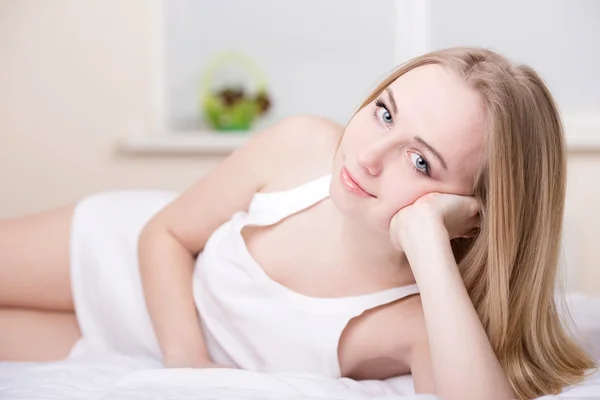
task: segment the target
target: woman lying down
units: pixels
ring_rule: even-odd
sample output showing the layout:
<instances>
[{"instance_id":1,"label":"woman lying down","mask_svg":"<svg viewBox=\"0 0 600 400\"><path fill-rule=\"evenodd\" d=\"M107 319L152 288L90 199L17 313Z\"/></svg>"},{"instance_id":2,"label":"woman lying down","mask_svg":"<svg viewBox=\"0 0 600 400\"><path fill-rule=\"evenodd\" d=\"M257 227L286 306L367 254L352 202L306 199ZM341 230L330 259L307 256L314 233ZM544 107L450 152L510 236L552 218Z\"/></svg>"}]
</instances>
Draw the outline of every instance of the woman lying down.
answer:
<instances>
[{"instance_id":1,"label":"woman lying down","mask_svg":"<svg viewBox=\"0 0 600 400\"><path fill-rule=\"evenodd\" d=\"M346 126L309 116L286 119L256 135L183 194L143 191L125 191L96 194L74 205L40 214L0 222L0 358L4 360L48 360L66 358L80 337L76 351L113 352L158 358L168 367L207 368L225 366L264 372L306 372L335 378L378 379L411 373L417 393L434 393L446 399L527 399L559 391L565 386L579 382L596 364L566 333L555 308L554 292L565 192L565 154L563 133L556 105L540 77L528 66L510 64L503 56L483 49L455 48L422 55L399 67L365 100Z\"/></svg>"}]
</instances>

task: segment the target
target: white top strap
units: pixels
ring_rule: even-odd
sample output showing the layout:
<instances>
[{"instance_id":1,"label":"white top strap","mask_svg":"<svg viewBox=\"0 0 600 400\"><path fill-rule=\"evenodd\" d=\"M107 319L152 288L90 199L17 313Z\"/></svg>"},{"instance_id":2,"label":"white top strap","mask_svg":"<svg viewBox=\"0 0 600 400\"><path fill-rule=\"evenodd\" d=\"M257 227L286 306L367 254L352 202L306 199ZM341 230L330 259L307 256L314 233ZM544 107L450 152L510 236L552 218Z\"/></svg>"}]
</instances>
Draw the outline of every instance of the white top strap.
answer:
<instances>
[{"instance_id":1,"label":"white top strap","mask_svg":"<svg viewBox=\"0 0 600 400\"><path fill-rule=\"evenodd\" d=\"M419 293L419 289L417 284L410 285L388 289L383 291L371 294L360 296L357 298L355 316L359 315L368 310L409 296L414 295Z\"/></svg>"},{"instance_id":2,"label":"white top strap","mask_svg":"<svg viewBox=\"0 0 600 400\"><path fill-rule=\"evenodd\" d=\"M255 224L266 225L273 224L300 211L308 208L323 200L329 196L329 187L331 180L331 174L318 178L291 189L283 191L271 192L259 192L255 194L249 207L249 214L251 214L251 223Z\"/></svg>"}]
</instances>

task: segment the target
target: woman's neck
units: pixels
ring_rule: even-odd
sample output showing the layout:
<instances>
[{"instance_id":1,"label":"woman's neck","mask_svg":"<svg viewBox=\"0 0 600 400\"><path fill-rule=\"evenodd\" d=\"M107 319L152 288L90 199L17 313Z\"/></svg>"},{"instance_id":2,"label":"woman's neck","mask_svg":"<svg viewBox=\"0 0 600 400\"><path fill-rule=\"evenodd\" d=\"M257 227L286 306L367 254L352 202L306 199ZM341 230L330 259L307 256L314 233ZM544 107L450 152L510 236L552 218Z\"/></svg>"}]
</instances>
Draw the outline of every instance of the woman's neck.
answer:
<instances>
[{"instance_id":1,"label":"woman's neck","mask_svg":"<svg viewBox=\"0 0 600 400\"><path fill-rule=\"evenodd\" d=\"M332 231L338 239L334 242L339 246L339 251L343 254L343 258L349 260L350 265L352 265L356 268L363 268L371 271L375 268L393 273L405 275L408 274L412 280L412 272L404 253L398 250L392 245L387 232L380 232L369 229L341 213L331 202L332 211Z\"/></svg>"}]
</instances>

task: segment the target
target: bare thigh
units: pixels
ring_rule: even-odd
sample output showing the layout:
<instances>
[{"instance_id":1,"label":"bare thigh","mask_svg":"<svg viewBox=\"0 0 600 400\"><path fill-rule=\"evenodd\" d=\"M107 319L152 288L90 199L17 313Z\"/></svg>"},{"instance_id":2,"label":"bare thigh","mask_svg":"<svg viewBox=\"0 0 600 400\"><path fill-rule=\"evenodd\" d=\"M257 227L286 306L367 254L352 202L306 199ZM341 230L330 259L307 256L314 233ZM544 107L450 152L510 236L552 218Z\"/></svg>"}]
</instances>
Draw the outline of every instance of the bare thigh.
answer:
<instances>
[{"instance_id":1,"label":"bare thigh","mask_svg":"<svg viewBox=\"0 0 600 400\"><path fill-rule=\"evenodd\" d=\"M34 308L43 310L74 311L70 277L70 232L74 206L71 205L42 213L0 221L0 307Z\"/></svg>"},{"instance_id":2,"label":"bare thigh","mask_svg":"<svg viewBox=\"0 0 600 400\"><path fill-rule=\"evenodd\" d=\"M45 311L13 309L0 309L0 325L2 333L0 343L0 361L54 361L66 358L81 335L77 321L73 312Z\"/></svg>"}]
</instances>

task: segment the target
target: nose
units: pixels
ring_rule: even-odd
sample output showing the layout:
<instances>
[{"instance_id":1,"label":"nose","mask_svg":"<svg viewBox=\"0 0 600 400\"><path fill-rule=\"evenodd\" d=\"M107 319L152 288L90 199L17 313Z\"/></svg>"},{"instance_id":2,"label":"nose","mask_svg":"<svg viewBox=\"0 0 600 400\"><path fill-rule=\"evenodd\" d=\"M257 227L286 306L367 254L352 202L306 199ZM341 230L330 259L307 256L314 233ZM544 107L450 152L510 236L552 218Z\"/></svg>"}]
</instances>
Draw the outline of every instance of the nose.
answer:
<instances>
[{"instance_id":1,"label":"nose","mask_svg":"<svg viewBox=\"0 0 600 400\"><path fill-rule=\"evenodd\" d=\"M357 163L369 174L373 176L379 176L383 170L385 159L389 152L394 146L394 141L383 138L373 142L362 148L357 155Z\"/></svg>"}]
</instances>

